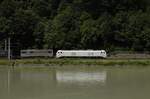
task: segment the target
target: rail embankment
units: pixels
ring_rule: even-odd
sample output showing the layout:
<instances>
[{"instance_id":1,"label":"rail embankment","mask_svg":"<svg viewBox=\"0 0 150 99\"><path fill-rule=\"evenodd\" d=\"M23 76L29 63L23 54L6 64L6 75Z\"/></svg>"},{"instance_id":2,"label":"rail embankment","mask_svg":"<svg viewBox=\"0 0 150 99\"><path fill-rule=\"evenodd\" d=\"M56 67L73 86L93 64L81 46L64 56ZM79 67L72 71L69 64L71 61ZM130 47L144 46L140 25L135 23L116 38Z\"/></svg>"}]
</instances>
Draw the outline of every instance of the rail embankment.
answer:
<instances>
[{"instance_id":1,"label":"rail embankment","mask_svg":"<svg viewBox=\"0 0 150 99\"><path fill-rule=\"evenodd\" d=\"M150 52L139 52L125 51L117 51L110 53L108 58L111 59L150 59Z\"/></svg>"},{"instance_id":2,"label":"rail embankment","mask_svg":"<svg viewBox=\"0 0 150 99\"><path fill-rule=\"evenodd\" d=\"M71 65L80 66L84 65L91 66L97 65L98 66L127 66L125 65L134 66L150 66L150 59L113 59L115 58L111 59L69 59L67 58L57 59L53 58L55 59L27 59L11 60L12 61L4 60L0 60L0 65L3 66L26 66L26 65L30 66L34 65L32 66L40 66L38 65L45 66L58 66L69 65L67 66Z\"/></svg>"},{"instance_id":3,"label":"rail embankment","mask_svg":"<svg viewBox=\"0 0 150 99\"><path fill-rule=\"evenodd\" d=\"M3 66L27 66L25 65L32 66L55 66L72 65L79 66L84 65L91 66L95 65L102 66L128 66L126 65L133 66L150 66L150 54L148 53L142 53L124 52L117 52L109 54L107 58L103 59L99 58L34 58L20 59L10 60L4 59L0 59L0 65Z\"/></svg>"}]
</instances>

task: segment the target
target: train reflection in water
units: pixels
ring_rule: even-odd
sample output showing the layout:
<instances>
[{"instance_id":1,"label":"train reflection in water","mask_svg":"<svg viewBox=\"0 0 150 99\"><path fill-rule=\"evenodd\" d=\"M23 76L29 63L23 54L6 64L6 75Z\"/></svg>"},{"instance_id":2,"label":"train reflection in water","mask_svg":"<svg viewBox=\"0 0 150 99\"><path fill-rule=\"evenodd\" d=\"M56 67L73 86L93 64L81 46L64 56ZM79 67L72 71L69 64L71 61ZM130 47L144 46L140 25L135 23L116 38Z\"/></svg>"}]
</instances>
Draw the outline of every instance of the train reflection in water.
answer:
<instances>
[{"instance_id":1,"label":"train reflection in water","mask_svg":"<svg viewBox=\"0 0 150 99\"><path fill-rule=\"evenodd\" d=\"M62 83L63 85L64 83L69 84L89 84L87 83L93 84L91 83L96 84L103 84L101 85L105 84L107 77L107 73L106 71L98 72L93 72L83 71L85 72L81 71L77 71L73 72L67 71L57 71L56 74L56 79L59 85L60 84Z\"/></svg>"},{"instance_id":2,"label":"train reflection in water","mask_svg":"<svg viewBox=\"0 0 150 99\"><path fill-rule=\"evenodd\" d=\"M41 72L43 73L35 72L22 72L21 75L21 79L25 81L32 81L37 83L40 82L41 84L41 81L45 83L49 80L54 81L51 83L62 84L75 84L75 85L96 84L104 85L106 83L107 77L107 72L105 71L85 71L75 70L71 71L63 70L57 70L55 71L54 69L54 71L50 73L51 72Z\"/></svg>"}]
</instances>

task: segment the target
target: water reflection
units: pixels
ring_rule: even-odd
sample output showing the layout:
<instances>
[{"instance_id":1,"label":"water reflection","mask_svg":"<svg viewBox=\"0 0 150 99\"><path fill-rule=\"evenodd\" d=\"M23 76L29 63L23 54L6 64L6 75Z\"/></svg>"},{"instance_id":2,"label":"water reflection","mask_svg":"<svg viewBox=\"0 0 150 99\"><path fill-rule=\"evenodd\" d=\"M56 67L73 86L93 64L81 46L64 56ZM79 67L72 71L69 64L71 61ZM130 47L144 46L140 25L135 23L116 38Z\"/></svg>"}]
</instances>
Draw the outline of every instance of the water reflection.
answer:
<instances>
[{"instance_id":1,"label":"water reflection","mask_svg":"<svg viewBox=\"0 0 150 99\"><path fill-rule=\"evenodd\" d=\"M69 69L67 68L60 68L58 69L54 68L44 71L33 70L26 71L28 70L0 70L0 99L71 99L83 99L100 99L98 98L105 99L142 99L140 98L149 99L150 97L149 93L150 89L150 68L142 69L110 69L92 68L74 68L74 67Z\"/></svg>"},{"instance_id":2,"label":"water reflection","mask_svg":"<svg viewBox=\"0 0 150 99\"><path fill-rule=\"evenodd\" d=\"M49 96L50 94L51 93L58 92L65 88L69 87L73 85L72 89L80 88L82 86L88 86L86 85L93 87L92 85L104 85L106 81L107 76L107 72L106 71L88 70L82 70L78 69L70 71L71 70L67 70L61 69L63 70L57 69L52 69L48 71L36 71L12 70L8 70L0 71L0 79L1 77L0 86L0 98L3 97L3 99L10 99L8 98L15 99L24 99L24 97L29 98L29 97L33 99L39 97L38 95L39 93L43 95Z\"/></svg>"},{"instance_id":3,"label":"water reflection","mask_svg":"<svg viewBox=\"0 0 150 99\"><path fill-rule=\"evenodd\" d=\"M56 74L56 79L58 83L69 84L90 84L88 83L93 84L104 84L106 81L107 74L106 71L99 72L97 71L93 72L87 71L81 71L83 72L79 71L72 71L74 72L68 71L57 71Z\"/></svg>"}]
</instances>

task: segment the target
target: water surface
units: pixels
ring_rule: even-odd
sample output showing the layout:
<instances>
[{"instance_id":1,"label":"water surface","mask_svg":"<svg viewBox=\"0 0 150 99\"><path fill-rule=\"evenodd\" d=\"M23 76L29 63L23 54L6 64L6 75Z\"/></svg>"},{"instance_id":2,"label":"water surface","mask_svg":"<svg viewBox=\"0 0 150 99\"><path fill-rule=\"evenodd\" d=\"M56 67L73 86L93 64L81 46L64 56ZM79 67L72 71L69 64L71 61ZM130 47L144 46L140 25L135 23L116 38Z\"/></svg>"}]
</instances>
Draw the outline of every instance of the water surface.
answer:
<instances>
[{"instance_id":1,"label":"water surface","mask_svg":"<svg viewBox=\"0 0 150 99\"><path fill-rule=\"evenodd\" d=\"M53 68L45 67L48 69L20 69L0 68L0 99L150 99L150 67L116 67L109 67L87 66L64 66L62 67L51 67Z\"/></svg>"}]
</instances>

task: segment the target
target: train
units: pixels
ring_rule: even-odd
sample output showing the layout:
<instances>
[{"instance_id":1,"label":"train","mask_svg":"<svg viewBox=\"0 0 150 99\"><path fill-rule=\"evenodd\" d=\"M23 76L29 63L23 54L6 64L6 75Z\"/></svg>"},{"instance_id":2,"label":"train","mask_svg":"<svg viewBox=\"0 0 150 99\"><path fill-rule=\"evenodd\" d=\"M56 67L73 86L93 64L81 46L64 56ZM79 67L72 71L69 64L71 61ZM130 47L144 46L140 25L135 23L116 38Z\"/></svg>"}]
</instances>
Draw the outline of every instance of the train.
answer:
<instances>
[{"instance_id":1,"label":"train","mask_svg":"<svg viewBox=\"0 0 150 99\"><path fill-rule=\"evenodd\" d=\"M0 57L7 57L8 56L8 52L4 50L0 50Z\"/></svg>"},{"instance_id":2,"label":"train","mask_svg":"<svg viewBox=\"0 0 150 99\"><path fill-rule=\"evenodd\" d=\"M22 57L20 58L24 58L37 57L53 57L53 50L49 49L50 50L39 50L33 49L29 49L27 50L21 50L20 56Z\"/></svg>"},{"instance_id":3,"label":"train","mask_svg":"<svg viewBox=\"0 0 150 99\"><path fill-rule=\"evenodd\" d=\"M92 57L106 58L107 56L106 51L104 50L58 50L56 54L56 58L69 57L85 57L88 58L86 57L94 58Z\"/></svg>"},{"instance_id":4,"label":"train","mask_svg":"<svg viewBox=\"0 0 150 99\"><path fill-rule=\"evenodd\" d=\"M76 57L81 58L79 57L86 58L106 58L107 56L107 54L105 50L58 50L55 54L54 51L51 49L44 49L40 50L34 49L29 49L25 50L21 50L20 53L20 58L25 58L40 57L46 57L51 58L49 57L63 58L67 58L65 57L69 58L74 57L78 58Z\"/></svg>"}]
</instances>

